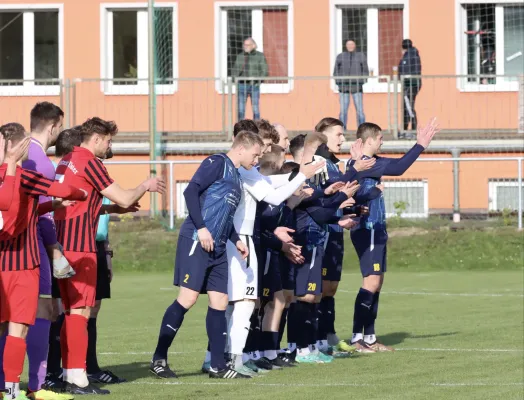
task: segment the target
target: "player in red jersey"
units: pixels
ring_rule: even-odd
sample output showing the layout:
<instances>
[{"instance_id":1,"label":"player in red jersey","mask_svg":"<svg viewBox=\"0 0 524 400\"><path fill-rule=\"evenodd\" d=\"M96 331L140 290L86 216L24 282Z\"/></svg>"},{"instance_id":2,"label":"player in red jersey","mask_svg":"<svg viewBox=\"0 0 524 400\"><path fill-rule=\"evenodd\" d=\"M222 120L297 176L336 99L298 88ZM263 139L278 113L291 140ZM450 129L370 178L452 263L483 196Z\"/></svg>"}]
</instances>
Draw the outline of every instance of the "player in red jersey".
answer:
<instances>
[{"instance_id":1,"label":"player in red jersey","mask_svg":"<svg viewBox=\"0 0 524 400\"><path fill-rule=\"evenodd\" d=\"M88 120L81 126L82 144L64 157L59 163L56 172L56 179L88 191L88 201L57 210L55 214L58 241L63 245L65 256L76 273L72 278L59 281L62 301L66 316L61 332L62 361L66 391L72 394L106 394L110 392L89 383L86 371L86 358L88 343L87 324L91 309L94 305L97 279L96 236L98 217L104 196L124 209L133 206L147 191L165 193L165 184L161 178L149 178L134 189L125 190L113 181L99 158L104 158L111 144L112 138L118 131L115 123L95 117Z\"/></svg>"},{"instance_id":2,"label":"player in red jersey","mask_svg":"<svg viewBox=\"0 0 524 400\"><path fill-rule=\"evenodd\" d=\"M12 200L8 210L2 212L2 228L0 232L0 288L2 295L0 299L0 333L8 329L3 358L3 370L5 377L5 399L26 398L20 396L19 384L26 351L26 338L29 325L35 322L38 300L40 255L38 250L37 233L38 203L40 195L76 200L86 200L86 191L79 189L75 189L65 184L47 179L40 174L17 166L14 177L14 189L12 193ZM0 132L6 141L11 143L10 147L26 140L26 134L22 124L10 123L0 127ZM6 164L0 165L0 176L4 175L8 168L12 168L12 161L10 167ZM27 149L22 159L27 158Z\"/></svg>"}]
</instances>

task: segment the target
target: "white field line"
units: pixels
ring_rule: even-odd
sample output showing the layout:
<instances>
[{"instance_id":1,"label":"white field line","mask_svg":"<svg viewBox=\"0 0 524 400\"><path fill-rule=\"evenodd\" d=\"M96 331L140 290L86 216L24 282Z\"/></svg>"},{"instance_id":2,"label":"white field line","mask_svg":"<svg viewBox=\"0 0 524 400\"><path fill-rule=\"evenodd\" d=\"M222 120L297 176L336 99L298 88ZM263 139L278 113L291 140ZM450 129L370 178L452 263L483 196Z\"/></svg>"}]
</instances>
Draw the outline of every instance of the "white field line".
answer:
<instances>
[{"instance_id":1,"label":"white field line","mask_svg":"<svg viewBox=\"0 0 524 400\"><path fill-rule=\"evenodd\" d=\"M456 297L524 297L524 294L516 293L458 293L436 292L427 292L421 291L417 292L407 291L383 291L382 294L387 295L408 295L431 296ZM345 290L343 289L338 289L337 292L348 293L356 293L356 291ZM174 290L174 286L173 288L160 287L159 290L164 291L170 291Z\"/></svg>"},{"instance_id":2,"label":"white field line","mask_svg":"<svg viewBox=\"0 0 524 400\"><path fill-rule=\"evenodd\" d=\"M228 385L232 386L236 385L243 386L287 387L356 387L385 386L389 387L396 386L404 387L413 386L425 386L419 383L407 384L401 384L393 385L390 383L384 384L373 382L375 383L327 383L323 384L309 383L267 383L250 380L249 383L245 380L238 381L233 381L229 380L221 382L192 382L176 381L174 382L158 381L152 382L143 382L137 381L131 382L131 384L140 385L186 385L195 386L209 385L213 386ZM489 382L457 383L438 383L428 382L424 385L434 387L501 387L514 386L519 387L524 386L524 382L500 383Z\"/></svg>"},{"instance_id":3,"label":"white field line","mask_svg":"<svg viewBox=\"0 0 524 400\"><path fill-rule=\"evenodd\" d=\"M524 352L524 349L471 349L463 348L465 349L457 348L395 348L396 351L402 351L425 352L473 352L514 353L520 353ZM101 355L152 355L152 351L148 352L101 352L97 354ZM205 354L205 350L197 350L193 351L170 352L168 353L173 355L180 354L191 354L200 353L203 355Z\"/></svg>"}]
</instances>

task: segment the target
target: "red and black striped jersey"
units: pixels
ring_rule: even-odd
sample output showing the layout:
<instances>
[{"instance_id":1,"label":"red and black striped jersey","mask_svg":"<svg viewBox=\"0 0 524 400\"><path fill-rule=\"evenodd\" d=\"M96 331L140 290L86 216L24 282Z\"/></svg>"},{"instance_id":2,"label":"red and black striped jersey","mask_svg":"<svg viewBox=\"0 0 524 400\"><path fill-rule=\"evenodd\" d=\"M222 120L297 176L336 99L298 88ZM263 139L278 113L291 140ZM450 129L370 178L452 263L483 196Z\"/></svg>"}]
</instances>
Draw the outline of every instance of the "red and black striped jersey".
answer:
<instances>
[{"instance_id":1,"label":"red and black striped jersey","mask_svg":"<svg viewBox=\"0 0 524 400\"><path fill-rule=\"evenodd\" d=\"M57 232L57 239L66 251L89 252L96 252L96 234L99 214L102 204L103 196L100 192L110 186L113 182L102 162L88 149L81 147L75 147L73 151L65 156L58 164L56 172L56 180L85 190L88 194L86 201L77 203L72 206L55 211L54 215Z\"/></svg>"},{"instance_id":2,"label":"red and black striped jersey","mask_svg":"<svg viewBox=\"0 0 524 400\"><path fill-rule=\"evenodd\" d=\"M40 196L52 196L80 200L85 198L85 193L81 191L48 179L36 172L17 167L14 184L11 203L8 209L0 212L0 264L2 271L7 271L33 269L39 266L40 261L37 238L38 200ZM0 176L4 177L8 165L4 164L0 166Z\"/></svg>"}]
</instances>

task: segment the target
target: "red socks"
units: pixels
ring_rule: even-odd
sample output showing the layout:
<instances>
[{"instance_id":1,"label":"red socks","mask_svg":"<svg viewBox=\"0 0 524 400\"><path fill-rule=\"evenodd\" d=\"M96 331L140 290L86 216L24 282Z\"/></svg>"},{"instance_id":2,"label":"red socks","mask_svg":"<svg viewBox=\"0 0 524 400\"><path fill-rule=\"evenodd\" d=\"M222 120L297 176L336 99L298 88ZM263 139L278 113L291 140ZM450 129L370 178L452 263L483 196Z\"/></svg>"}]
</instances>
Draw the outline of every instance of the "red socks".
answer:
<instances>
[{"instance_id":1,"label":"red socks","mask_svg":"<svg viewBox=\"0 0 524 400\"><path fill-rule=\"evenodd\" d=\"M72 314L74 315L66 315L63 327L61 333L61 344L63 368L66 369L86 369L86 360L88 344L88 336L87 327L88 319L80 315Z\"/></svg>"},{"instance_id":2,"label":"red socks","mask_svg":"<svg viewBox=\"0 0 524 400\"><path fill-rule=\"evenodd\" d=\"M25 339L7 335L3 358L3 362L5 378L5 382L9 382L16 383L20 382L20 375L22 374L26 350L26 343Z\"/></svg>"}]
</instances>

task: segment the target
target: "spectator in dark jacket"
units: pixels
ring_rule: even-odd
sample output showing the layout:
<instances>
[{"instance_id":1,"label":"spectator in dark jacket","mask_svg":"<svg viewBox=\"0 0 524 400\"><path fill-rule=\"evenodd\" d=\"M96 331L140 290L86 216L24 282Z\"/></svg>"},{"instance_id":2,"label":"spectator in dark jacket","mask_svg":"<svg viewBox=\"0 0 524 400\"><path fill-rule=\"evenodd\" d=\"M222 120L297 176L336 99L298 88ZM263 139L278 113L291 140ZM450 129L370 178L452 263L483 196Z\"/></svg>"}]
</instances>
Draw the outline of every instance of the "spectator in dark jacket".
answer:
<instances>
[{"instance_id":1,"label":"spectator in dark jacket","mask_svg":"<svg viewBox=\"0 0 524 400\"><path fill-rule=\"evenodd\" d=\"M403 80L404 114L403 123L405 132L408 128L408 127L411 122L411 130L417 130L417 120L415 108L415 99L422 86L421 77L421 62L418 50L413 45L412 41L409 39L402 40L402 57L399 64L398 71Z\"/></svg>"},{"instance_id":2,"label":"spectator in dark jacket","mask_svg":"<svg viewBox=\"0 0 524 400\"><path fill-rule=\"evenodd\" d=\"M338 87L340 95L340 112L339 119L344 123L344 129L347 129L347 119L348 109L350 105L350 94L353 99L357 115L357 121L359 125L365 122L365 117L363 109L363 85L367 80L364 78L349 78L345 79L336 79L336 83ZM333 75L343 77L359 77L368 76L369 72L366 55L362 52L356 51L356 43L352 40L347 40L346 45L347 51L338 55L336 59Z\"/></svg>"},{"instance_id":3,"label":"spectator in dark jacket","mask_svg":"<svg viewBox=\"0 0 524 400\"><path fill-rule=\"evenodd\" d=\"M259 106L260 92L260 87L261 81L255 80L243 80L242 77L251 78L268 77L268 68L266 59L263 53L256 50L257 46L253 38L246 38L243 44L243 52L237 55L232 71L232 77L237 78L238 120L244 120L247 97L251 97L251 101L254 117L253 119L260 120L260 110Z\"/></svg>"}]
</instances>

